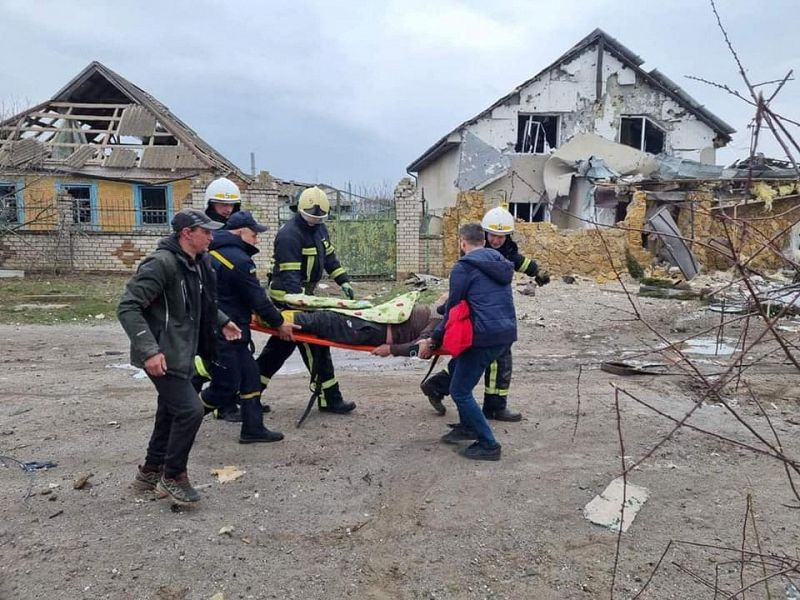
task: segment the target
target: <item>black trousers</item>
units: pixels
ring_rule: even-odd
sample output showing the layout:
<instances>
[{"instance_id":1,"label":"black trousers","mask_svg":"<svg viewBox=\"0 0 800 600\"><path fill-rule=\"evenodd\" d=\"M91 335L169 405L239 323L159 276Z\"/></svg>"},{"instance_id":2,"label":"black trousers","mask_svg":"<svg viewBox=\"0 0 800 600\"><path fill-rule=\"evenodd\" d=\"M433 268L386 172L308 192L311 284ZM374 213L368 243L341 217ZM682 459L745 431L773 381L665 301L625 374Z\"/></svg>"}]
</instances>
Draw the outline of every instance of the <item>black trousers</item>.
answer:
<instances>
[{"instance_id":1,"label":"black trousers","mask_svg":"<svg viewBox=\"0 0 800 600\"><path fill-rule=\"evenodd\" d=\"M319 400L320 407L341 402L342 398L336 377L329 347L290 342L285 341L276 336L272 335L256 360L259 367L262 388L267 386L272 377L284 364L297 346L300 350L302 359L310 374L315 368L321 379L323 393Z\"/></svg>"},{"instance_id":2,"label":"black trousers","mask_svg":"<svg viewBox=\"0 0 800 600\"><path fill-rule=\"evenodd\" d=\"M310 333L331 341L348 344L377 346L385 343L386 337L386 325L373 322L330 311L312 311L310 312L297 312L294 317L294 322L302 327L302 332Z\"/></svg>"},{"instance_id":3,"label":"black trousers","mask_svg":"<svg viewBox=\"0 0 800 600\"><path fill-rule=\"evenodd\" d=\"M148 447L145 462L146 466L152 468L163 468L165 477L172 478L186 471L190 451L203 419L204 411L200 400L189 379L182 378L167 374L161 377L150 377L158 394L154 427Z\"/></svg>"}]
</instances>

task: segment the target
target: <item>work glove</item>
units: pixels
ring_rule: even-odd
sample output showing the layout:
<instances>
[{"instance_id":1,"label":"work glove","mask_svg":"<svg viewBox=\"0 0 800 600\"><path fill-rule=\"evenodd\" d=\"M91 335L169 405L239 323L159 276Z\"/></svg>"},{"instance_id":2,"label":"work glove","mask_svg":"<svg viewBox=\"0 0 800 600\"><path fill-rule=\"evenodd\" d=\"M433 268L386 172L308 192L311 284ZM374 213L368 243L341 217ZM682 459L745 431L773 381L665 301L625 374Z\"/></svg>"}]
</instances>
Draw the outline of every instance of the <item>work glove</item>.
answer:
<instances>
[{"instance_id":1,"label":"work glove","mask_svg":"<svg viewBox=\"0 0 800 600\"><path fill-rule=\"evenodd\" d=\"M534 279L537 285L541 287L549 283L550 281L550 276L547 271L544 271L537 273Z\"/></svg>"},{"instance_id":2,"label":"work glove","mask_svg":"<svg viewBox=\"0 0 800 600\"><path fill-rule=\"evenodd\" d=\"M354 300L355 296L355 293L353 288L349 282L347 282L343 284L342 283L341 288L345 296L350 300Z\"/></svg>"}]
</instances>

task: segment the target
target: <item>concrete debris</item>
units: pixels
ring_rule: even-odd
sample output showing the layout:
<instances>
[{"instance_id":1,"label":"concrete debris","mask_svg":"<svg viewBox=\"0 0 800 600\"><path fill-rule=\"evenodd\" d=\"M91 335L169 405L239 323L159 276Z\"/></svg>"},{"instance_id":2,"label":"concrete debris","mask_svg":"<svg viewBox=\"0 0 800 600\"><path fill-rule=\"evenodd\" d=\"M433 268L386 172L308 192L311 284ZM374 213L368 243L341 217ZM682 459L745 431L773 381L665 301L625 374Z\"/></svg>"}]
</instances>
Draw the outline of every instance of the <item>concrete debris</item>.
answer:
<instances>
[{"instance_id":1,"label":"concrete debris","mask_svg":"<svg viewBox=\"0 0 800 600\"><path fill-rule=\"evenodd\" d=\"M217 476L219 482L224 483L237 480L243 476L246 472L233 465L228 465L221 468L210 470L211 475Z\"/></svg>"},{"instance_id":2,"label":"concrete debris","mask_svg":"<svg viewBox=\"0 0 800 600\"><path fill-rule=\"evenodd\" d=\"M664 245L672 263L680 268L687 281L693 278L699 273L699 266L695 258L684 242L682 233L670 214L668 206L661 206L647 221Z\"/></svg>"},{"instance_id":3,"label":"concrete debris","mask_svg":"<svg viewBox=\"0 0 800 600\"><path fill-rule=\"evenodd\" d=\"M432 285L438 286L442 284L443 279L429 274L419 274L411 273L408 278L403 282L407 285L412 285L416 287L420 287Z\"/></svg>"},{"instance_id":4,"label":"concrete debris","mask_svg":"<svg viewBox=\"0 0 800 600\"><path fill-rule=\"evenodd\" d=\"M621 526L622 532L626 532L632 523L635 517L649 497L649 489L629 483L625 484L623 478L619 477L611 482L601 494L594 497L585 507L583 512L585 519L614 531L619 531ZM622 510L624 497L624 511Z\"/></svg>"}]
</instances>

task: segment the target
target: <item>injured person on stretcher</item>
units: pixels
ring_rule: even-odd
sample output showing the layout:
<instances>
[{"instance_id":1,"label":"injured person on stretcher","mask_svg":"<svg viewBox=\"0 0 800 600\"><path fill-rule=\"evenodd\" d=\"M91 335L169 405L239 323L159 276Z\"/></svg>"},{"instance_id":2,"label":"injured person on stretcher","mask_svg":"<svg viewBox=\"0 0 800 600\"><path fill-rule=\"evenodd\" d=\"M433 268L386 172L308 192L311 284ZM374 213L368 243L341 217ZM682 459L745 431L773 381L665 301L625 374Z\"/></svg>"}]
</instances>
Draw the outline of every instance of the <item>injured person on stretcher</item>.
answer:
<instances>
[{"instance_id":1,"label":"injured person on stretcher","mask_svg":"<svg viewBox=\"0 0 800 600\"><path fill-rule=\"evenodd\" d=\"M286 321L300 326L302 333L312 334L321 338L341 344L373 346L372 354L380 356L415 356L420 344L426 341L442 318L437 311L438 302L433 305L415 305L406 321L394 324L384 324L329 310L302 311L298 310L283 310L282 315Z\"/></svg>"}]
</instances>

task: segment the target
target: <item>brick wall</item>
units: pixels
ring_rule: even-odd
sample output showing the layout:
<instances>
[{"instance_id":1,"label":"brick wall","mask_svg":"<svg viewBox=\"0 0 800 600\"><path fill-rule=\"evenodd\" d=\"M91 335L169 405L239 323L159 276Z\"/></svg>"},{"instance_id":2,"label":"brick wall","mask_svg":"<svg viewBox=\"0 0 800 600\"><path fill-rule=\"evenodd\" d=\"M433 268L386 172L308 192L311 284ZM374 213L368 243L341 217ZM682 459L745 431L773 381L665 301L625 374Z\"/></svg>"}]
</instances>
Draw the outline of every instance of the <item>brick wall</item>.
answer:
<instances>
[{"instance_id":1,"label":"brick wall","mask_svg":"<svg viewBox=\"0 0 800 600\"><path fill-rule=\"evenodd\" d=\"M422 206L421 199L417 193L416 186L411 178L403 178L396 187L394 193L396 216L396 275L398 279L405 278L409 273L416 272L420 269L420 228L422 216Z\"/></svg>"}]
</instances>

